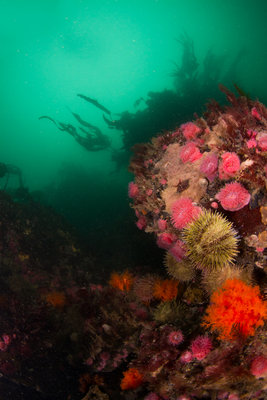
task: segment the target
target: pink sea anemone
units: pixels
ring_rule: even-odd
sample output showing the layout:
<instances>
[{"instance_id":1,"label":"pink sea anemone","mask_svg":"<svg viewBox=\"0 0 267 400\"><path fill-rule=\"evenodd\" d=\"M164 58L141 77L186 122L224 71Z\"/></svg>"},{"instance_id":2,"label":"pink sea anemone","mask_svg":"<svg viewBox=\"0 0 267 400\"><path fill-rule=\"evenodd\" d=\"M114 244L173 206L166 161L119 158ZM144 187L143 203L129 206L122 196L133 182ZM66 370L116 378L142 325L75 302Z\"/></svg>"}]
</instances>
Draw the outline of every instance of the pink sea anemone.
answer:
<instances>
[{"instance_id":1,"label":"pink sea anemone","mask_svg":"<svg viewBox=\"0 0 267 400\"><path fill-rule=\"evenodd\" d=\"M254 107L251 109L251 115L258 120L261 120L261 118L260 114L257 109L258 108Z\"/></svg>"},{"instance_id":2,"label":"pink sea anemone","mask_svg":"<svg viewBox=\"0 0 267 400\"><path fill-rule=\"evenodd\" d=\"M240 167L240 160L237 154L233 152L224 152L221 157L221 161L219 167L219 175L220 179L229 179L235 176L238 171L239 171Z\"/></svg>"},{"instance_id":3,"label":"pink sea anemone","mask_svg":"<svg viewBox=\"0 0 267 400\"><path fill-rule=\"evenodd\" d=\"M199 149L194 142L189 142L183 146L182 147L180 153L180 158L183 163L189 162L193 162L201 158L202 156Z\"/></svg>"},{"instance_id":4,"label":"pink sea anemone","mask_svg":"<svg viewBox=\"0 0 267 400\"><path fill-rule=\"evenodd\" d=\"M212 208L217 209L218 207L218 203L216 202L211 202L211 204L210 204Z\"/></svg>"},{"instance_id":5,"label":"pink sea anemone","mask_svg":"<svg viewBox=\"0 0 267 400\"><path fill-rule=\"evenodd\" d=\"M253 138L255 138L258 132L252 129L248 129L247 132L248 137Z\"/></svg>"},{"instance_id":6,"label":"pink sea anemone","mask_svg":"<svg viewBox=\"0 0 267 400\"><path fill-rule=\"evenodd\" d=\"M258 378L263 377L267 375L267 359L265 356L261 355L259 355L252 361L250 370L253 375Z\"/></svg>"},{"instance_id":7,"label":"pink sea anemone","mask_svg":"<svg viewBox=\"0 0 267 400\"><path fill-rule=\"evenodd\" d=\"M212 342L210 338L206 336L198 336L197 338L192 341L191 346L192 353L194 357L198 360L202 360L208 355L211 350L212 346Z\"/></svg>"},{"instance_id":8,"label":"pink sea anemone","mask_svg":"<svg viewBox=\"0 0 267 400\"><path fill-rule=\"evenodd\" d=\"M137 222L136 223L137 227L141 230L145 229L147 224L147 221L145 217L144 216L140 216Z\"/></svg>"},{"instance_id":9,"label":"pink sea anemone","mask_svg":"<svg viewBox=\"0 0 267 400\"><path fill-rule=\"evenodd\" d=\"M218 163L218 158L216 154L214 153L209 153L204 159L201 164L200 169L201 172L211 181L214 179L217 173Z\"/></svg>"},{"instance_id":10,"label":"pink sea anemone","mask_svg":"<svg viewBox=\"0 0 267 400\"><path fill-rule=\"evenodd\" d=\"M171 331L168 336L168 340L169 344L173 345L174 346L178 345L183 342L183 340L184 338L181 330L177 330L175 331Z\"/></svg>"},{"instance_id":11,"label":"pink sea anemone","mask_svg":"<svg viewBox=\"0 0 267 400\"><path fill-rule=\"evenodd\" d=\"M241 209L249 203L250 199L250 194L240 183L236 182L232 182L227 184L219 191L215 197L216 197L216 199L220 201L222 207L226 210L233 211L237 211Z\"/></svg>"},{"instance_id":12,"label":"pink sea anemone","mask_svg":"<svg viewBox=\"0 0 267 400\"><path fill-rule=\"evenodd\" d=\"M152 392L151 392L143 399L146 400L160 400L160 398L156 393Z\"/></svg>"},{"instance_id":13,"label":"pink sea anemone","mask_svg":"<svg viewBox=\"0 0 267 400\"><path fill-rule=\"evenodd\" d=\"M246 144L249 149L252 148L257 147L257 141L253 138L248 140L247 139Z\"/></svg>"},{"instance_id":14,"label":"pink sea anemone","mask_svg":"<svg viewBox=\"0 0 267 400\"><path fill-rule=\"evenodd\" d=\"M178 400L189 400L193 399L189 396L185 394L180 395L177 399Z\"/></svg>"},{"instance_id":15,"label":"pink sea anemone","mask_svg":"<svg viewBox=\"0 0 267 400\"><path fill-rule=\"evenodd\" d=\"M165 249L169 249L173 244L176 240L177 238L174 234L168 233L167 232L159 235L157 239L157 243L158 247Z\"/></svg>"},{"instance_id":16,"label":"pink sea anemone","mask_svg":"<svg viewBox=\"0 0 267 400\"><path fill-rule=\"evenodd\" d=\"M185 197L181 197L181 198L175 201L172 205L171 209L172 213L172 217L171 218L173 226L178 229L182 229L187 225L195 218L198 216L201 210L200 207L195 206L190 198Z\"/></svg>"},{"instance_id":17,"label":"pink sea anemone","mask_svg":"<svg viewBox=\"0 0 267 400\"><path fill-rule=\"evenodd\" d=\"M169 252L177 261L181 261L185 256L186 250L184 242L180 240L177 240L174 244L169 250Z\"/></svg>"},{"instance_id":18,"label":"pink sea anemone","mask_svg":"<svg viewBox=\"0 0 267 400\"><path fill-rule=\"evenodd\" d=\"M185 364L190 363L193 359L193 355L191 351L185 350L187 351L185 351L181 354L180 361Z\"/></svg>"},{"instance_id":19,"label":"pink sea anemone","mask_svg":"<svg viewBox=\"0 0 267 400\"><path fill-rule=\"evenodd\" d=\"M130 182L128 186L128 196L131 198L136 198L139 192L138 186L134 182Z\"/></svg>"},{"instance_id":20,"label":"pink sea anemone","mask_svg":"<svg viewBox=\"0 0 267 400\"><path fill-rule=\"evenodd\" d=\"M186 123L181 125L181 127L180 127L184 136L187 140L195 139L197 135L201 132L201 129L196 125L192 122L188 122Z\"/></svg>"},{"instance_id":21,"label":"pink sea anemone","mask_svg":"<svg viewBox=\"0 0 267 400\"><path fill-rule=\"evenodd\" d=\"M265 132L261 132L257 135L256 140L257 138L259 148L263 151L266 151L267 149L267 133Z\"/></svg>"},{"instance_id":22,"label":"pink sea anemone","mask_svg":"<svg viewBox=\"0 0 267 400\"><path fill-rule=\"evenodd\" d=\"M167 226L167 221L165 219L161 218L158 220L158 227L160 231L162 231L166 230Z\"/></svg>"},{"instance_id":23,"label":"pink sea anemone","mask_svg":"<svg viewBox=\"0 0 267 400\"><path fill-rule=\"evenodd\" d=\"M235 393L230 393L228 397L228 400L240 400L239 396Z\"/></svg>"}]
</instances>

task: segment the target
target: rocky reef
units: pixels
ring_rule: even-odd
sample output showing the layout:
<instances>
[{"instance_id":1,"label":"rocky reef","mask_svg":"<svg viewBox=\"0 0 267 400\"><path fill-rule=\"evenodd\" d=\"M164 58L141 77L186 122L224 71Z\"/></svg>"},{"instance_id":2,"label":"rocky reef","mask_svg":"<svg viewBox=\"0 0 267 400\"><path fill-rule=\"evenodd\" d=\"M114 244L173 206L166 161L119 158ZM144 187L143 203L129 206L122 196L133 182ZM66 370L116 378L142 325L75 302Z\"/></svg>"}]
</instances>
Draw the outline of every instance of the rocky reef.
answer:
<instances>
[{"instance_id":1,"label":"rocky reef","mask_svg":"<svg viewBox=\"0 0 267 400\"><path fill-rule=\"evenodd\" d=\"M141 229L155 234L158 246L167 250L167 261L171 255L184 267L186 265L204 278L207 271L220 275L223 266L235 269L239 266L238 273L249 276L254 280L254 274L266 274L266 254L267 238L266 223L267 197L266 193L267 175L266 153L267 149L267 110L264 105L245 96L237 97L225 88L222 88L231 104L222 108L216 103L211 103L203 117L183 124L175 130L156 137L149 143L137 145L131 163L130 170L135 174L135 180L129 184L129 195L133 200L132 206L138 219L137 226ZM262 292L265 280L260 279Z\"/></svg>"},{"instance_id":2,"label":"rocky reef","mask_svg":"<svg viewBox=\"0 0 267 400\"><path fill-rule=\"evenodd\" d=\"M266 224L267 196L266 192L267 178L267 108L262 104L244 95L236 96L225 87L220 87L227 97L229 104L223 107L212 101L203 116L157 136L148 143L136 145L130 168L135 180L129 184L129 194L137 219L136 224L138 228L154 235L157 245L165 251L164 265L171 279L177 282L179 288L175 303L160 305L161 325L149 333L150 337L146 342L146 350L152 342L153 349L145 351L145 347L139 352L135 364L155 393L165 399L210 398L259 398L263 395L259 388L267 390L263 378L267 373L266 343L266 304L264 300L266 293L266 259L267 235ZM170 321L166 315L176 316L172 322L172 329L180 331L182 324L189 324L181 331L185 338L178 356L159 346L164 340L162 335ZM191 313L196 306L194 317L187 312L184 317L178 317L181 303L191 307ZM259 377L253 368L260 360L265 372ZM158 362L150 368L151 362L155 356L156 350ZM195 345L201 353L193 356Z\"/></svg>"}]
</instances>

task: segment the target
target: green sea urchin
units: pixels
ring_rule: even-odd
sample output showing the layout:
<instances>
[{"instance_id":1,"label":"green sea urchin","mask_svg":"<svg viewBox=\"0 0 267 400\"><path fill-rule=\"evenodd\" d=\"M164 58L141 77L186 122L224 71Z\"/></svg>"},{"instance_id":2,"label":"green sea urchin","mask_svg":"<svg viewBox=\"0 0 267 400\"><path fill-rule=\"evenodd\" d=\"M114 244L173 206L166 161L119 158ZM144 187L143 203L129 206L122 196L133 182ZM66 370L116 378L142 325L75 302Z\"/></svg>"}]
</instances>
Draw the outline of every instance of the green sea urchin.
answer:
<instances>
[{"instance_id":1,"label":"green sea urchin","mask_svg":"<svg viewBox=\"0 0 267 400\"><path fill-rule=\"evenodd\" d=\"M194 277L195 275L195 271L192 267L192 266L188 260L184 260L178 261L168 252L167 252L164 260L164 264L166 268L169 275L174 278L178 280L178 281L185 282L191 281Z\"/></svg>"},{"instance_id":2,"label":"green sea urchin","mask_svg":"<svg viewBox=\"0 0 267 400\"><path fill-rule=\"evenodd\" d=\"M183 232L183 239L186 244L187 250L187 257L194 267L211 270L222 268L227 264L232 263L238 252L237 247L238 240L237 237L237 232L232 228L232 223L220 214L209 210L205 210L200 215L198 219L188 225Z\"/></svg>"},{"instance_id":3,"label":"green sea urchin","mask_svg":"<svg viewBox=\"0 0 267 400\"><path fill-rule=\"evenodd\" d=\"M185 316L187 311L186 306L186 305L180 302L175 301L177 300L174 300L170 301L162 302L154 309L153 313L153 317L155 321L162 323L171 323L175 324L179 320L185 320Z\"/></svg>"}]
</instances>

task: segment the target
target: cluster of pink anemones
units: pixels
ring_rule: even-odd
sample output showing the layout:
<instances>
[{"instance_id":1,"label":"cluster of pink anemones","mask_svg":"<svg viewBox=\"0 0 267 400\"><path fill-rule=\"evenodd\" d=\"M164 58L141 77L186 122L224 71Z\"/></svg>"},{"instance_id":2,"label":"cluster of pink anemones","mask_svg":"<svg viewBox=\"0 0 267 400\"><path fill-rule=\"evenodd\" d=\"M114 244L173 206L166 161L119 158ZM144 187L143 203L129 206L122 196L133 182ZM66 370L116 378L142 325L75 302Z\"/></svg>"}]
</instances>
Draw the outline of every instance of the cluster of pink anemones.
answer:
<instances>
[{"instance_id":1,"label":"cluster of pink anemones","mask_svg":"<svg viewBox=\"0 0 267 400\"><path fill-rule=\"evenodd\" d=\"M201 131L201 129L196 125L192 122L188 122L186 123L181 125L180 127L184 136L187 140L195 139L197 136Z\"/></svg>"},{"instance_id":2,"label":"cluster of pink anemones","mask_svg":"<svg viewBox=\"0 0 267 400\"><path fill-rule=\"evenodd\" d=\"M187 225L194 219L198 217L199 213L201 212L201 208L197 206L195 206L190 198L186 197L181 197L172 204L171 211L172 215L171 220L174 227L178 229L182 229Z\"/></svg>"},{"instance_id":3,"label":"cluster of pink anemones","mask_svg":"<svg viewBox=\"0 0 267 400\"><path fill-rule=\"evenodd\" d=\"M214 179L217 173L218 167L218 156L214 153L208 153L210 154L206 155L200 166L200 171L211 181Z\"/></svg>"},{"instance_id":4,"label":"cluster of pink anemones","mask_svg":"<svg viewBox=\"0 0 267 400\"><path fill-rule=\"evenodd\" d=\"M239 170L240 168L240 160L237 154L233 152L226 152L221 155L221 161L219 167L219 178L222 179L226 180L231 178L234 177Z\"/></svg>"},{"instance_id":5,"label":"cluster of pink anemones","mask_svg":"<svg viewBox=\"0 0 267 400\"><path fill-rule=\"evenodd\" d=\"M241 209L249 203L250 199L250 194L240 183L236 182L232 182L227 184L219 191L215 197L216 199L220 201L221 205L225 210L232 211L237 211Z\"/></svg>"},{"instance_id":6,"label":"cluster of pink anemones","mask_svg":"<svg viewBox=\"0 0 267 400\"><path fill-rule=\"evenodd\" d=\"M201 158L202 156L199 149L194 142L189 142L183 146L182 147L180 153L180 158L183 163L189 162L193 162Z\"/></svg>"},{"instance_id":7,"label":"cluster of pink anemones","mask_svg":"<svg viewBox=\"0 0 267 400\"><path fill-rule=\"evenodd\" d=\"M202 336L200 335L193 340L191 344L191 350L194 358L195 357L199 361L203 359L208 355L212 348L212 342L210 338L206 336Z\"/></svg>"}]
</instances>

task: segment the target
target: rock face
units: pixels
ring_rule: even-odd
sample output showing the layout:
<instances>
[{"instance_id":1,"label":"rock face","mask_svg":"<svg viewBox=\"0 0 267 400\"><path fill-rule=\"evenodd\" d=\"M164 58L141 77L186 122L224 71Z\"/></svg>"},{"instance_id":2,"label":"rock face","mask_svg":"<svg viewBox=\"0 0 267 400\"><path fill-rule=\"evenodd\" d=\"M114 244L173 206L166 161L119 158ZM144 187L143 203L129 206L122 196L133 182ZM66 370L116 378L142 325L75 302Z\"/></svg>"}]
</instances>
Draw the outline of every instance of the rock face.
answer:
<instances>
[{"instance_id":1,"label":"rock face","mask_svg":"<svg viewBox=\"0 0 267 400\"><path fill-rule=\"evenodd\" d=\"M190 199L194 206L204 210L216 211L233 224L239 238L238 255L235 262L249 270L266 269L266 253L267 241L266 218L267 196L266 192L267 180L267 108L259 102L250 100L246 97L236 97L225 88L222 88L231 104L225 107L212 103L202 118L183 124L174 131L167 132L152 139L151 143L136 146L135 153L130 165L130 171L135 174L134 183L136 191L132 204L138 219L137 226L147 232L152 232L156 235L158 244L162 247L162 235L171 235L169 246L165 247L169 252L178 240L183 240L183 227L175 223L174 212L178 213L175 205L178 199ZM180 207L181 216L188 217L188 208ZM158 228L162 225L164 219L165 230ZM192 224L196 218L187 218Z\"/></svg>"}]
</instances>

